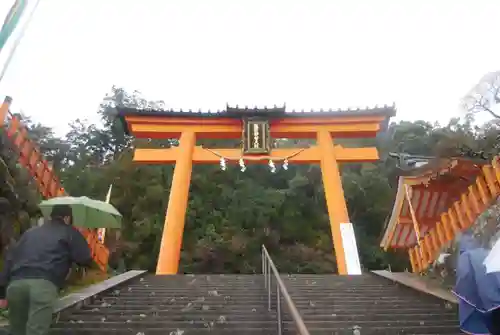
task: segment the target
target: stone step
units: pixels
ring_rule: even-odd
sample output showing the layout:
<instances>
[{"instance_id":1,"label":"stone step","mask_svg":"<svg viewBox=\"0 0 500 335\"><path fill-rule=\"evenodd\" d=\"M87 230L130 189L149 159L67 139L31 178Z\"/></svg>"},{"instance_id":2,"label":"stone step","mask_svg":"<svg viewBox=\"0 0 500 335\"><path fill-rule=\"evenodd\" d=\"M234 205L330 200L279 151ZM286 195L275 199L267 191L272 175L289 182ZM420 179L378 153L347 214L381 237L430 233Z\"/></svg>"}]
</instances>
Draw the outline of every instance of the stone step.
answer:
<instances>
[{"instance_id":1,"label":"stone step","mask_svg":"<svg viewBox=\"0 0 500 335\"><path fill-rule=\"evenodd\" d=\"M116 313L112 314L107 314L104 316L97 313L91 314L77 313L73 313L70 318L62 317L59 319L66 322L84 320L94 322L116 322L137 321L147 320L152 322L163 321L205 321L224 320L228 322L232 322L262 320L266 320L275 321L273 316L268 313L262 313L258 314L254 313L246 313L225 315L221 315L221 313L193 313L189 312L173 314L167 312L162 314L147 315L147 317L144 317L139 314L134 314L124 315Z\"/></svg>"},{"instance_id":2,"label":"stone step","mask_svg":"<svg viewBox=\"0 0 500 335\"><path fill-rule=\"evenodd\" d=\"M146 283L146 282L134 285L129 286L130 288L135 289L147 289L153 287L165 289L171 289L175 290L182 289L202 289L214 287L235 288L243 288L260 289L264 284L263 280L262 282L252 283L238 283L240 284L232 283L234 284L228 283L227 285L223 283L207 283L203 284L193 283L184 283L180 282L174 283L170 283L163 285L160 283Z\"/></svg>"},{"instance_id":3,"label":"stone step","mask_svg":"<svg viewBox=\"0 0 500 335\"><path fill-rule=\"evenodd\" d=\"M58 322L52 329L83 329L87 328L98 329L133 329L144 330L149 328L178 329L202 329L209 328L215 331L220 328L227 329L252 329L256 328L269 329L276 327L276 320L262 321L250 321L244 320L235 322L218 319L213 320L201 321L196 320L184 321L148 320L136 321L138 320L129 320L114 322L106 321L97 321L81 320L73 322ZM311 332L315 329L328 329L332 330L341 329L353 329L354 326L363 329L401 328L400 329L427 327L449 327L456 330L456 321L452 320L444 320L416 321L403 320L381 321L371 320L359 321L354 322L350 321L316 321L308 323L308 328ZM285 321L284 323L288 329L293 327L292 323Z\"/></svg>"},{"instance_id":4,"label":"stone step","mask_svg":"<svg viewBox=\"0 0 500 335\"><path fill-rule=\"evenodd\" d=\"M168 330L156 328L150 328L140 331L129 329L108 329L108 330L88 328L68 331L70 330L55 329L50 332L50 335L142 335L204 335L208 334L233 335L237 331L238 335L277 335L276 327L270 329L264 329L260 328L252 329L217 329L216 333L213 329ZM376 328L368 330L362 330L362 335L437 335L461 335L462 333L455 331L451 331L445 327L424 327L408 328L404 330L389 327L385 328ZM316 329L311 331L311 335L353 335L353 328L343 329ZM293 329L289 329L285 328L284 334L291 335L297 332Z\"/></svg>"},{"instance_id":5,"label":"stone step","mask_svg":"<svg viewBox=\"0 0 500 335\"><path fill-rule=\"evenodd\" d=\"M171 322L178 321L207 321L221 320L229 322L264 320L275 321L273 317L267 313L253 314L249 313L245 314L233 314L223 315L220 313L193 313L188 312L180 314L145 314L147 313L125 315L117 314L108 314L104 316L96 313L90 315L76 313L72 314L70 318L62 317L59 319L66 322L85 320L85 322L125 322L136 321L140 322L144 321L156 323L162 321L167 321ZM343 315L333 314L315 314L304 317L304 320L315 324L323 322L339 324L343 322L350 322L360 320L366 320L370 322L387 322L391 324L400 321L402 317L405 319L416 320L420 323L439 321L445 321L456 322L456 316L454 313L442 314L389 314L378 313L380 314L347 314ZM291 321L290 315L284 315L282 320Z\"/></svg>"},{"instance_id":6,"label":"stone step","mask_svg":"<svg viewBox=\"0 0 500 335\"><path fill-rule=\"evenodd\" d=\"M114 322L102 321L79 320L75 322L58 322L52 329L66 329L70 328L75 329L89 328L98 329L139 329L137 330L147 329L152 327L156 328L171 329L203 329L207 328L214 329L222 328L227 329L266 328L270 329L274 328L277 324L275 320L269 320L249 321L247 320L235 322L229 322L222 319L218 319L205 321L190 320L188 321L167 321L159 319L161 320L143 320L139 321L135 320Z\"/></svg>"},{"instance_id":7,"label":"stone step","mask_svg":"<svg viewBox=\"0 0 500 335\"><path fill-rule=\"evenodd\" d=\"M237 331L238 335L277 335L276 327L272 329L264 329L260 328L254 329L217 329L217 331L210 329L169 330L154 328L149 328L143 331L118 329L120 330L111 330L95 329L89 328L69 331L60 329L52 330L49 335L141 335L204 335L208 334L233 335ZM462 335L462 333L455 331L451 331L445 327L409 328L404 330L387 327L389 328L380 328L368 330L363 330L362 335L440 335ZM336 329L332 330L328 329L316 329L311 332L311 335L353 335L353 329ZM284 335L295 335L296 331L293 329L285 329Z\"/></svg>"},{"instance_id":8,"label":"stone step","mask_svg":"<svg viewBox=\"0 0 500 335\"><path fill-rule=\"evenodd\" d=\"M402 309L395 307L382 310L379 308L368 308L362 307L345 309L341 307L337 308L308 308L300 312L304 318L317 315L335 315L339 317L346 315L369 315L379 313L393 315L432 314L443 313L446 315L456 313L453 311L444 312L441 308L430 309L416 306L414 308ZM187 311L180 309L157 308L157 306L145 305L144 308L135 306L132 308L117 308L102 310L100 308L90 309L86 307L61 315L98 315L102 314L109 315L136 315L146 313L155 314L160 316L177 315L182 315L187 313L204 315L205 314L211 314L215 313L214 309L210 309L194 308ZM217 312L230 311L234 315L250 315L249 311L253 314L266 314L268 311L267 306L258 306L260 307L240 308L236 309L231 307L226 309L218 309ZM286 309L283 307L285 313Z\"/></svg>"},{"instance_id":9,"label":"stone step","mask_svg":"<svg viewBox=\"0 0 500 335\"><path fill-rule=\"evenodd\" d=\"M202 295L210 297L238 296L243 298L246 297L250 298L259 295L259 298L264 298L266 297L261 295L268 292L261 289L253 291L234 289L229 290L222 288L224 289L204 290L188 290L182 291L155 289L149 290L140 290L122 291L110 296L116 296L121 298L134 297L174 297L190 297ZM401 290L396 290L386 291L382 290L374 291L351 291L351 292L343 290L342 292L334 291L325 291L322 293L315 290L306 291L304 290L294 290L290 289L288 293L294 293L299 294L302 296L310 297L329 298L333 297L338 298L363 297L371 298L376 297L383 300L387 300L396 298L401 299L408 299L409 297L405 296L401 296Z\"/></svg>"},{"instance_id":10,"label":"stone step","mask_svg":"<svg viewBox=\"0 0 500 335\"><path fill-rule=\"evenodd\" d=\"M88 305L79 311L92 311L105 314L117 311L130 313L134 313L138 311L148 311L153 312L153 311L184 312L188 310L212 311L215 310L225 311L232 310L236 312L241 312L245 313L267 311L268 309L267 305L249 306L242 304L236 306L232 305L223 305L209 304L198 306L194 306L191 308L186 308L186 306L173 306L175 307L153 305L146 302L142 304L132 305L122 305L103 307L100 305Z\"/></svg>"},{"instance_id":11,"label":"stone step","mask_svg":"<svg viewBox=\"0 0 500 335\"><path fill-rule=\"evenodd\" d=\"M183 307L189 304L198 306L210 304L218 306L237 305L245 306L254 305L260 305L268 303L266 298L258 301L253 300L246 302L234 299L207 299L203 301L196 301L196 296L191 299L187 299L171 301L171 299L122 299L103 299L102 303L96 302L102 306L112 305L113 306L129 306L136 305L153 304L160 307L178 306ZM348 303L351 306L360 305L373 304L379 307L385 307L398 306L403 308L406 307L411 307L415 304L415 300L385 300L363 299L355 299L351 300L345 299L337 299L317 300L312 298L310 299L299 300L296 304L298 306L322 306L326 307L331 306L343 306ZM437 307L441 308L445 305L437 303L424 303L421 305L428 307Z\"/></svg>"},{"instance_id":12,"label":"stone step","mask_svg":"<svg viewBox=\"0 0 500 335\"><path fill-rule=\"evenodd\" d=\"M104 299L101 301L97 302L97 304L106 305L114 305L112 306L122 305L153 304L159 306L186 306L187 304L194 305L202 305L211 304L220 306L231 305L231 304L238 305L261 305L268 302L264 299L257 301L248 301L237 299L208 299L201 301L196 301L197 296L187 299L171 301L171 299Z\"/></svg>"},{"instance_id":13,"label":"stone step","mask_svg":"<svg viewBox=\"0 0 500 335\"><path fill-rule=\"evenodd\" d=\"M341 306L339 307L347 308L347 306L352 307L363 307L367 308L368 305L373 305L371 306L380 309L393 307L397 307L401 309L408 308L415 306L415 300L411 301L406 300L406 301L399 300L387 301L381 301L365 299L354 300L323 300L317 301L312 299L308 301L303 303L297 303L296 306L315 307L320 308L318 307L328 308L329 306L334 307ZM423 307L432 308L443 308L443 305L436 303L420 303L419 305Z\"/></svg>"},{"instance_id":14,"label":"stone step","mask_svg":"<svg viewBox=\"0 0 500 335\"><path fill-rule=\"evenodd\" d=\"M399 327L379 327L361 328L357 328L361 335L464 335L456 328L445 325L443 326L428 326L406 327L403 328ZM311 335L353 335L355 330L352 326L347 328L326 328L307 327ZM291 329L289 333L290 334L294 333Z\"/></svg>"},{"instance_id":15,"label":"stone step","mask_svg":"<svg viewBox=\"0 0 500 335\"><path fill-rule=\"evenodd\" d=\"M327 314L316 314L304 315L302 316L304 320L309 322L320 321L346 321L367 320L382 321L380 320L390 321L399 320L402 318L422 321L433 320L449 320L456 321L456 313L434 314L425 313L421 314L411 313L403 313L393 314L380 312L382 313L377 313L369 314L365 313L351 314L339 314L335 313ZM284 318L288 319L290 318L287 314Z\"/></svg>"},{"instance_id":16,"label":"stone step","mask_svg":"<svg viewBox=\"0 0 500 335\"><path fill-rule=\"evenodd\" d=\"M230 335L234 335L236 331L238 335L277 335L277 326L268 329L258 328L223 329L218 328L217 331L208 328L204 329L184 329L186 330L176 329L152 328L152 327L141 330L131 329L112 329L92 328L70 329L72 330L58 329L52 329L49 335L201 335L211 334ZM291 331L289 334L293 334Z\"/></svg>"},{"instance_id":17,"label":"stone step","mask_svg":"<svg viewBox=\"0 0 500 335\"><path fill-rule=\"evenodd\" d=\"M259 304L267 300L267 294L265 297L264 294L252 296L223 295L215 297L206 296L201 294L190 296L175 296L171 295L159 296L145 296L141 298L140 296L112 297L103 297L99 299L96 299L94 303L104 303L127 302L147 301L156 303L171 304L199 303L203 303L207 301L217 302L221 304L236 302L247 301L250 303L255 302L253 303Z\"/></svg>"},{"instance_id":18,"label":"stone step","mask_svg":"<svg viewBox=\"0 0 500 335\"><path fill-rule=\"evenodd\" d=\"M201 304L166 305L152 304L145 302L128 305L124 304L106 305L91 305L85 306L78 310L80 312L84 312L113 313L113 311L118 311L132 313L139 310L142 310L149 313L165 311L163 312L177 312L193 311L200 310L198 311L221 310L230 310L247 312L250 311L267 311L268 307L267 304L262 304L248 305L240 303L236 304L217 304L213 303ZM72 310L72 313L77 312Z\"/></svg>"}]
</instances>

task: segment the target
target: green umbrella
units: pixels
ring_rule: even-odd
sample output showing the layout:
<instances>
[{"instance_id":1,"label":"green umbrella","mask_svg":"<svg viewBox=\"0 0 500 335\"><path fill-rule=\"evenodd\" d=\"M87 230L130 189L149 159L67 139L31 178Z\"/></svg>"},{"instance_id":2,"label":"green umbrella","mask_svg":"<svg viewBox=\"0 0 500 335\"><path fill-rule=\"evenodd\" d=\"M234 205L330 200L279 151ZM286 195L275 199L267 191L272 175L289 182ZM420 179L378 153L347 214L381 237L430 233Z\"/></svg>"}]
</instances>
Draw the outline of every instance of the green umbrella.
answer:
<instances>
[{"instance_id":1,"label":"green umbrella","mask_svg":"<svg viewBox=\"0 0 500 335\"><path fill-rule=\"evenodd\" d=\"M117 211L115 207L108 203L101 201L91 199L87 197L74 197L66 196L64 197L57 197L44 201L39 204L39 207L45 217L49 217L53 207L56 205L68 205L72 208L73 216L73 225L75 226L89 228L121 228L121 223L122 215Z\"/></svg>"}]
</instances>

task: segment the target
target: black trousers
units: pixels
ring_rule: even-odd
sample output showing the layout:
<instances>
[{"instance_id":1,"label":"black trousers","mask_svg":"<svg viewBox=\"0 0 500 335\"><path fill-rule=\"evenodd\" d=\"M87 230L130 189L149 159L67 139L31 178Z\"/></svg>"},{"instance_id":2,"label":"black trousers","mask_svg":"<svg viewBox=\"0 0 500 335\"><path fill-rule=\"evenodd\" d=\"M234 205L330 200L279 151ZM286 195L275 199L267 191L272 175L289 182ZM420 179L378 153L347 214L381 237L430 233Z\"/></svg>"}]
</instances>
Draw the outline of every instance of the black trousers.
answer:
<instances>
[{"instance_id":1,"label":"black trousers","mask_svg":"<svg viewBox=\"0 0 500 335\"><path fill-rule=\"evenodd\" d=\"M500 335L500 308L495 309L497 310L492 311L491 318L491 322L490 329L489 329L492 335Z\"/></svg>"}]
</instances>

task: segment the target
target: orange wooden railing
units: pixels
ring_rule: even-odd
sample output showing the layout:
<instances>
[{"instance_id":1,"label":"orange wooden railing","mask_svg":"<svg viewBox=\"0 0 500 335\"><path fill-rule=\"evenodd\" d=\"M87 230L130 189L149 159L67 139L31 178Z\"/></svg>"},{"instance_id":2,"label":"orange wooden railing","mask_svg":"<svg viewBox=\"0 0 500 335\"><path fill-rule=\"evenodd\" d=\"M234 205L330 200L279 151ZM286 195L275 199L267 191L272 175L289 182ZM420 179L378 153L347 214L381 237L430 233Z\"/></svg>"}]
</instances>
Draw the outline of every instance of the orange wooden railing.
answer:
<instances>
[{"instance_id":1,"label":"orange wooden railing","mask_svg":"<svg viewBox=\"0 0 500 335\"><path fill-rule=\"evenodd\" d=\"M492 160L491 164L483 166L480 174L475 181L446 212L441 214L440 219L435 225L420 241L420 245L416 245L408 250L410 260L413 272L421 272L425 270L438 258L442 248L448 245L452 242L457 234L471 227L479 216L483 212L496 202L497 198L500 194L500 157L498 156Z\"/></svg>"},{"instance_id":2,"label":"orange wooden railing","mask_svg":"<svg viewBox=\"0 0 500 335\"><path fill-rule=\"evenodd\" d=\"M13 99L6 97L3 103L0 107L0 127L8 138L18 154L18 160L21 165L26 168L36 183L39 191L44 198L50 198L67 195L59 179L53 170L51 164L43 157L37 144L28 137L28 130L17 116L11 114L9 110ZM93 258L102 271L107 271L109 252L107 248L98 241L97 232L94 230L83 228L77 228L86 239L91 249Z\"/></svg>"}]
</instances>

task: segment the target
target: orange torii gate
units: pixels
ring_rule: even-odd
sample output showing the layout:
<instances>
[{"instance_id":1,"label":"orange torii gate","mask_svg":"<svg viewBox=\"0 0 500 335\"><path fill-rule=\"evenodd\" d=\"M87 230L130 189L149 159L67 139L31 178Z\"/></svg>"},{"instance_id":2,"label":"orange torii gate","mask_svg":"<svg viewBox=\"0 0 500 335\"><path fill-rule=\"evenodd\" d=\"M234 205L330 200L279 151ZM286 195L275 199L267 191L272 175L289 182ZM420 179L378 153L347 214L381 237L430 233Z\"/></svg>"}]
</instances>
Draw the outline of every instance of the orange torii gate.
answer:
<instances>
[{"instance_id":1,"label":"orange torii gate","mask_svg":"<svg viewBox=\"0 0 500 335\"><path fill-rule=\"evenodd\" d=\"M426 270L439 256L442 249L448 247L459 233L470 228L475 222L479 215L495 203L500 191L500 163L497 156L490 162L483 160L462 158L432 159L425 164L405 172L399 178L395 203L380 246L385 250L390 249L407 249L413 272L421 272Z\"/></svg>"},{"instance_id":2,"label":"orange torii gate","mask_svg":"<svg viewBox=\"0 0 500 335\"><path fill-rule=\"evenodd\" d=\"M290 162L301 164L319 163L321 168L334 248L339 274L356 274L361 272L354 233L349 219L340 176L339 163L346 162L366 162L378 160L378 153L375 147L359 148L345 148L339 145L334 145L334 138L364 138L375 137L382 128L387 126L389 118L395 115L395 106L388 106L354 110L297 112L285 113L285 107L263 108L242 108L228 106L225 111L215 113L139 110L132 108L119 107L118 112L127 132L138 138L167 139L180 139L180 146L167 149L135 149L134 162L149 164L159 164L176 163L175 167L166 216L156 274L176 274L178 270L192 170L192 164L220 163L224 169L226 160L243 165L247 163L268 162L272 170L275 162L283 162L285 166ZM242 149L208 149L196 145L196 139L242 139ZM317 144L309 148L272 149L272 138L316 139Z\"/></svg>"}]
</instances>

